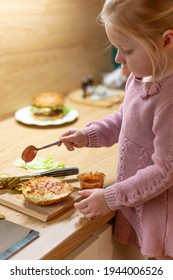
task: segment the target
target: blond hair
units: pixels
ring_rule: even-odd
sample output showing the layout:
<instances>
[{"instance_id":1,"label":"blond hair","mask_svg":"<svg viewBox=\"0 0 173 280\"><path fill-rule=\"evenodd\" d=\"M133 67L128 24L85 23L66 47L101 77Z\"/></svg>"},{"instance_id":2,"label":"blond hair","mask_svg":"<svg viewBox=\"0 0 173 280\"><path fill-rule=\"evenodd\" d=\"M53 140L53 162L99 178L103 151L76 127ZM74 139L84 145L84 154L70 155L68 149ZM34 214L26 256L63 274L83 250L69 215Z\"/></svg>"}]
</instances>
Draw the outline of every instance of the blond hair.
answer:
<instances>
[{"instance_id":1,"label":"blond hair","mask_svg":"<svg viewBox=\"0 0 173 280\"><path fill-rule=\"evenodd\" d=\"M164 50L164 49L159 48L157 41L160 36L162 36L165 31L171 29L173 30L173 0L106 0L102 10L98 17L99 21L103 24L111 23L115 31L125 35L132 38L142 45L146 50L150 57L152 63L153 73L153 77L156 77L156 67L157 69L161 61L165 61L164 66L160 67L157 77L162 77L170 63L173 63L172 60Z\"/></svg>"}]
</instances>

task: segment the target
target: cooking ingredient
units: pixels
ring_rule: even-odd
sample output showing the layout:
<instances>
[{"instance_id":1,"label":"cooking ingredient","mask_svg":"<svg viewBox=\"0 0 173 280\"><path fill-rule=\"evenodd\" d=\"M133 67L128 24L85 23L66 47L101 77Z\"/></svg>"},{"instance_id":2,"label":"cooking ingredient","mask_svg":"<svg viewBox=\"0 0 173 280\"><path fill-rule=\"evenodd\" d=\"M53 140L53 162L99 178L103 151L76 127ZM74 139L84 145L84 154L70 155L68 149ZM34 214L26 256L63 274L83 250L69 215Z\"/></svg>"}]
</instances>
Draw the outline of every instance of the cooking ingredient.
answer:
<instances>
[{"instance_id":1,"label":"cooking ingredient","mask_svg":"<svg viewBox=\"0 0 173 280\"><path fill-rule=\"evenodd\" d=\"M17 191L21 191L21 189L20 178L18 177L3 177L5 178L0 178L0 189L2 188L15 189Z\"/></svg>"},{"instance_id":2,"label":"cooking ingredient","mask_svg":"<svg viewBox=\"0 0 173 280\"><path fill-rule=\"evenodd\" d=\"M21 155L22 159L26 162L25 163L31 162L36 156L37 150L35 146L31 145L29 146L22 152L22 157Z\"/></svg>"},{"instance_id":3,"label":"cooking ingredient","mask_svg":"<svg viewBox=\"0 0 173 280\"><path fill-rule=\"evenodd\" d=\"M26 163L30 162L35 158L38 151L43 149L48 148L55 145L60 146L61 146L62 142L61 141L58 141L54 142L50 144L43 146L39 148L37 148L33 145L31 145L26 148L25 149L22 153L22 157L21 155L22 158L25 162Z\"/></svg>"},{"instance_id":4,"label":"cooking ingredient","mask_svg":"<svg viewBox=\"0 0 173 280\"><path fill-rule=\"evenodd\" d=\"M31 172L34 173L42 172L54 169L60 169L65 168L65 164L59 161L56 161L54 157L54 155L51 155L45 158L41 158L38 156L35 157L34 160L28 163L25 163L25 161L21 159L17 158L15 162L14 163L15 166L26 169Z\"/></svg>"},{"instance_id":5,"label":"cooking ingredient","mask_svg":"<svg viewBox=\"0 0 173 280\"><path fill-rule=\"evenodd\" d=\"M31 203L37 205L45 206L54 204L59 202L63 199L71 194L73 190L72 186L66 182L65 182L58 178L43 176L45 177L30 179L29 181L25 181L23 184L23 188L22 192L26 200Z\"/></svg>"},{"instance_id":6,"label":"cooking ingredient","mask_svg":"<svg viewBox=\"0 0 173 280\"><path fill-rule=\"evenodd\" d=\"M90 172L88 173L79 174L78 176L78 180L79 178L81 188L85 189L98 188L102 188L104 184L105 176L105 174L101 172Z\"/></svg>"},{"instance_id":7,"label":"cooking ingredient","mask_svg":"<svg viewBox=\"0 0 173 280\"><path fill-rule=\"evenodd\" d=\"M3 181L2 179L7 178L9 175L5 173L1 173L3 174L0 174L0 189L4 188Z\"/></svg>"}]
</instances>

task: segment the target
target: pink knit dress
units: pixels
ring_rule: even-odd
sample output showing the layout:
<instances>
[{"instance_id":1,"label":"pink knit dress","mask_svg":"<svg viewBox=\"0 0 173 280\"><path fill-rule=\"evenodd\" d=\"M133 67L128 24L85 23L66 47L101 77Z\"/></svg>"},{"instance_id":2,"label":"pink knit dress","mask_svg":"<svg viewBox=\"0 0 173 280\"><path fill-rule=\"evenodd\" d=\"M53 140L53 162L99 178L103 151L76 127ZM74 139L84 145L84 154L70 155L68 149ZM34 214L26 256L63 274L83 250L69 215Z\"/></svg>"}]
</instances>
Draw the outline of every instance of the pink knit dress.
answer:
<instances>
[{"instance_id":1,"label":"pink knit dress","mask_svg":"<svg viewBox=\"0 0 173 280\"><path fill-rule=\"evenodd\" d=\"M105 189L105 196L108 207L112 210L118 210L115 226L115 235L117 240L124 243L130 243L138 246L142 254L147 256L154 257L165 255L173 257L173 73L154 84L149 82L145 83L135 77L131 74L128 79L126 86L126 93L124 101L118 112L115 112L98 121L92 121L84 128L89 138L89 147L99 147L104 146L108 147L118 142L119 152L118 157L117 174L116 183L110 186Z\"/></svg>"}]
</instances>

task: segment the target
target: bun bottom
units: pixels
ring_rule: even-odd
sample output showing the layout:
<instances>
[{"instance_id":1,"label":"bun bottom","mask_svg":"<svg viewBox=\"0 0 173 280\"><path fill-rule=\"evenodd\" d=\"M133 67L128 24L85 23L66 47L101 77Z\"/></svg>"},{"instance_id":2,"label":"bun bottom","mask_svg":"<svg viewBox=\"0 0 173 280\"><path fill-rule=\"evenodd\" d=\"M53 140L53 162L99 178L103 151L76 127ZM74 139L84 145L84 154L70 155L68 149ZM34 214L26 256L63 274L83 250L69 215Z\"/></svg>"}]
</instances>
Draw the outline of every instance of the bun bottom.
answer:
<instances>
[{"instance_id":1,"label":"bun bottom","mask_svg":"<svg viewBox=\"0 0 173 280\"><path fill-rule=\"evenodd\" d=\"M35 200L33 196L29 197L28 195L24 197L26 198L25 199L30 203L38 206L47 206L59 203L60 202L65 198L68 196L66 194L64 197L60 197L51 199L47 200L49 199L42 200L44 199L39 200L38 198L38 196Z\"/></svg>"},{"instance_id":2,"label":"bun bottom","mask_svg":"<svg viewBox=\"0 0 173 280\"><path fill-rule=\"evenodd\" d=\"M22 185L22 193L25 199L30 203L40 206L46 206L58 203L67 197L72 193L73 189L71 185L66 182L64 182L60 179L55 177L51 177L43 176L45 177L41 177L28 180L30 181L25 181Z\"/></svg>"}]
</instances>

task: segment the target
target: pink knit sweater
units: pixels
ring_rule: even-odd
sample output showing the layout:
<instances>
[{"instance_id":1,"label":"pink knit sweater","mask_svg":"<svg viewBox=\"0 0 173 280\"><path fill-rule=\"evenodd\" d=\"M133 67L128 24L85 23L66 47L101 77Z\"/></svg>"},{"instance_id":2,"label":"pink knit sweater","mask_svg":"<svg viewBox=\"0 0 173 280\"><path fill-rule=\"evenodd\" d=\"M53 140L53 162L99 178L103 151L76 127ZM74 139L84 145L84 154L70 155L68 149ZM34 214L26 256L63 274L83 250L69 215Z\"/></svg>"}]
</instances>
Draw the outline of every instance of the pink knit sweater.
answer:
<instances>
[{"instance_id":1,"label":"pink knit sweater","mask_svg":"<svg viewBox=\"0 0 173 280\"><path fill-rule=\"evenodd\" d=\"M107 204L111 210L115 210L119 209L115 229L116 238L123 243L128 243L137 244L140 248L142 254L153 257L164 255L173 256L173 74L165 78L154 85L149 82L145 83L135 77L131 74L128 79L126 86L126 94L123 104L118 112L114 112L110 115L98 121L92 121L84 128L89 138L89 147L110 146L118 142L119 144L119 151L116 183L105 189L105 196Z\"/></svg>"}]
</instances>

